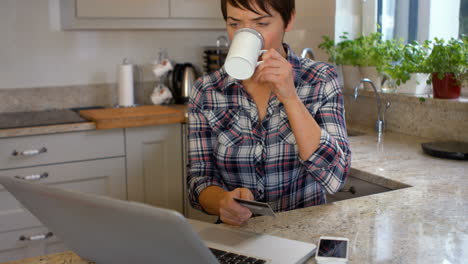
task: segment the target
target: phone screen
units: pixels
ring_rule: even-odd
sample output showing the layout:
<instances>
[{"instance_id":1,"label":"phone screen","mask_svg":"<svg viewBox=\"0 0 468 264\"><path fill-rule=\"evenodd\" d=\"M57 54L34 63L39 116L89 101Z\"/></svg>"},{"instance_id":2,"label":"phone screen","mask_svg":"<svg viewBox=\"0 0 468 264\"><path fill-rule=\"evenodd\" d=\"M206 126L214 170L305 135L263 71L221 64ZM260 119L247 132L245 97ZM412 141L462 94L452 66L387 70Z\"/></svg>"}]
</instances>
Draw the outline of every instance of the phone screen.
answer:
<instances>
[{"instance_id":1,"label":"phone screen","mask_svg":"<svg viewBox=\"0 0 468 264\"><path fill-rule=\"evenodd\" d=\"M347 258L347 244L348 242L344 240L337 240L321 239L320 242L318 256L323 257L345 258Z\"/></svg>"}]
</instances>

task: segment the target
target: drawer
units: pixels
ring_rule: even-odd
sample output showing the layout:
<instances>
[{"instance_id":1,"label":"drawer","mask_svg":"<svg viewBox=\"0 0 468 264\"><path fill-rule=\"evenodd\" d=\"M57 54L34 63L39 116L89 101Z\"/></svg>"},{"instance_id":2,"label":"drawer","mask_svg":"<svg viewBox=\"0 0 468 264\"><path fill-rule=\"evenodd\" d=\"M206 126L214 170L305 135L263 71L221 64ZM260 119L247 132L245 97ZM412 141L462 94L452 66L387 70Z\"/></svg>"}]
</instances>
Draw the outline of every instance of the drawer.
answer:
<instances>
[{"instance_id":1,"label":"drawer","mask_svg":"<svg viewBox=\"0 0 468 264\"><path fill-rule=\"evenodd\" d=\"M38 236L49 233L49 230L45 227L37 227L28 229L9 231L11 232L0 233L0 263L34 257L39 256L66 251L68 249L65 245L57 236L53 235L49 237L31 241L25 240L20 240L21 237L29 237Z\"/></svg>"},{"instance_id":2,"label":"drawer","mask_svg":"<svg viewBox=\"0 0 468 264\"><path fill-rule=\"evenodd\" d=\"M67 162L71 161L88 160L107 157L121 156L125 156L123 129L113 129L111 130L99 131L95 130L79 132L20 137L0 139L0 170L4 169L17 168L32 166Z\"/></svg>"},{"instance_id":3,"label":"drawer","mask_svg":"<svg viewBox=\"0 0 468 264\"><path fill-rule=\"evenodd\" d=\"M12 177L18 176L22 177L30 175L46 175L48 176L37 181L41 183L68 189L108 196L120 199L126 199L125 157L120 158L114 158L62 164L1 171L0 175ZM0 184L0 237L2 232L7 232L11 230L28 228L42 226L42 225L35 217L22 207L20 203L5 189Z\"/></svg>"}]
</instances>

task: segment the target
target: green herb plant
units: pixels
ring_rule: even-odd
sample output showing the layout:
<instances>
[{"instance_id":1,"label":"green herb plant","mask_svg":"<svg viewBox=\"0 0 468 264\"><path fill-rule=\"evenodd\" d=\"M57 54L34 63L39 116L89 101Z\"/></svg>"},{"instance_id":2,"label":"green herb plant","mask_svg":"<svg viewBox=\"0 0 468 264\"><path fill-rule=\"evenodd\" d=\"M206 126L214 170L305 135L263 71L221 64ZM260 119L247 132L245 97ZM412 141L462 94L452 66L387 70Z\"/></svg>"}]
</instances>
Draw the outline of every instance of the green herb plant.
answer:
<instances>
[{"instance_id":1,"label":"green herb plant","mask_svg":"<svg viewBox=\"0 0 468 264\"><path fill-rule=\"evenodd\" d=\"M339 37L341 41L336 44L334 40L327 36L323 36L323 41L318 47L323 50L327 53L329 57L328 61L335 64L340 65L348 65L357 66L357 62L359 54L356 51L357 45L354 41L349 39L349 32L345 32Z\"/></svg>"},{"instance_id":2,"label":"green herb plant","mask_svg":"<svg viewBox=\"0 0 468 264\"><path fill-rule=\"evenodd\" d=\"M377 32L364 36L358 38L353 40L349 39L349 34L346 32L340 36L340 42L336 44L334 41L327 36L323 36L323 41L318 47L326 51L329 56L329 61L338 65L348 65L364 67L371 66L376 66L378 71L382 70L384 66L388 64L394 50L395 41L392 40L382 41L382 34Z\"/></svg>"},{"instance_id":3,"label":"green herb plant","mask_svg":"<svg viewBox=\"0 0 468 264\"><path fill-rule=\"evenodd\" d=\"M424 73L427 71L425 67L426 59L428 55L428 49L422 45L416 42L411 43L404 45L401 40L397 42L394 42L392 47L390 48L389 55L391 63L383 66L383 71L391 77L395 81L397 85L400 85L407 82L411 78L411 74L416 73Z\"/></svg>"},{"instance_id":4,"label":"green herb plant","mask_svg":"<svg viewBox=\"0 0 468 264\"><path fill-rule=\"evenodd\" d=\"M452 38L447 41L438 38L434 38L434 42L428 41L424 43L425 48L432 48L431 52L424 64L425 72L428 73L437 73L437 78L443 80L445 73L453 73L457 82L461 83L467 77L468 61L468 37L463 35L461 39ZM429 79L427 83L431 83Z\"/></svg>"}]
</instances>

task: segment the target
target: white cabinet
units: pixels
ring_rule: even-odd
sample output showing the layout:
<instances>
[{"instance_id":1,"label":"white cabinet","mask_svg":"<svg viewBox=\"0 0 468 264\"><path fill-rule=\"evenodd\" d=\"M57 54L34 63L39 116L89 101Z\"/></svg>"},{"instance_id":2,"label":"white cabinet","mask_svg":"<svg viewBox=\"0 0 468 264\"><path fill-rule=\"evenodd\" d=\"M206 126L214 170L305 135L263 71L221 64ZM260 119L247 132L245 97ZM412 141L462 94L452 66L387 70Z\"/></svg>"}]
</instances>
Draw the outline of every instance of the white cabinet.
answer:
<instances>
[{"instance_id":1,"label":"white cabinet","mask_svg":"<svg viewBox=\"0 0 468 264\"><path fill-rule=\"evenodd\" d=\"M218 216L208 214L193 208L190 204L188 199L187 180L187 170L188 154L187 125L183 123L182 128L182 146L183 164L182 169L183 167L183 182L184 190L183 188L184 197L183 195L184 201L184 215L188 218L211 223L215 223L218 217Z\"/></svg>"},{"instance_id":2,"label":"white cabinet","mask_svg":"<svg viewBox=\"0 0 468 264\"><path fill-rule=\"evenodd\" d=\"M169 18L169 0L76 0L76 17L81 18Z\"/></svg>"},{"instance_id":3,"label":"white cabinet","mask_svg":"<svg viewBox=\"0 0 468 264\"><path fill-rule=\"evenodd\" d=\"M206 0L170 0L171 7L170 12L170 16L174 18L209 18L222 19L222 15L220 5L220 1Z\"/></svg>"},{"instance_id":4,"label":"white cabinet","mask_svg":"<svg viewBox=\"0 0 468 264\"><path fill-rule=\"evenodd\" d=\"M224 21L221 16L220 5L218 1L208 0L60 0L60 13L62 28L66 30L89 29L224 29L225 25Z\"/></svg>"},{"instance_id":5,"label":"white cabinet","mask_svg":"<svg viewBox=\"0 0 468 264\"><path fill-rule=\"evenodd\" d=\"M127 159L127 175L128 199L134 201L141 202L155 206L171 209L183 213L183 190L181 128L181 124L170 124L164 125L129 128L125 128L125 136Z\"/></svg>"},{"instance_id":6,"label":"white cabinet","mask_svg":"<svg viewBox=\"0 0 468 264\"><path fill-rule=\"evenodd\" d=\"M126 199L125 151L124 142L124 134L122 129L103 131L91 131L0 139L0 176L14 177L73 190L109 196L120 199ZM0 185L0 263L30 257L64 251L66 248L55 235L45 236L49 231L12 196ZM35 237L44 235L42 239L31 241L22 238ZM47 151L37 151L45 148Z\"/></svg>"}]
</instances>

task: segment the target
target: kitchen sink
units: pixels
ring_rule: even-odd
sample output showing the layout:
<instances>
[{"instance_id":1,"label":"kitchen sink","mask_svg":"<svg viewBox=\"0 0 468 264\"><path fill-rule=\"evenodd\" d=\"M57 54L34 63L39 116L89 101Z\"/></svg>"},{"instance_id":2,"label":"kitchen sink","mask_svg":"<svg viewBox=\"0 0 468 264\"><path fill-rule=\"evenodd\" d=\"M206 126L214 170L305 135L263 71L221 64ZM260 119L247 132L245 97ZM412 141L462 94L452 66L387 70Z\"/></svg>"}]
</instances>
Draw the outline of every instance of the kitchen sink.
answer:
<instances>
[{"instance_id":1,"label":"kitchen sink","mask_svg":"<svg viewBox=\"0 0 468 264\"><path fill-rule=\"evenodd\" d=\"M366 134L365 133L353 130L349 130L347 131L348 137L362 136Z\"/></svg>"},{"instance_id":2,"label":"kitchen sink","mask_svg":"<svg viewBox=\"0 0 468 264\"><path fill-rule=\"evenodd\" d=\"M327 194L327 202L330 203L359 197L372 195L385 192L393 191L405 188L411 187L412 186L403 183L384 178L380 176L372 174L355 169L351 168L350 174L347 181L345 185L341 191L334 194Z\"/></svg>"}]
</instances>

